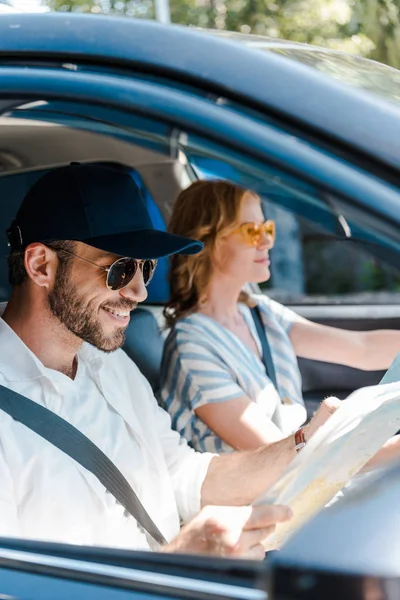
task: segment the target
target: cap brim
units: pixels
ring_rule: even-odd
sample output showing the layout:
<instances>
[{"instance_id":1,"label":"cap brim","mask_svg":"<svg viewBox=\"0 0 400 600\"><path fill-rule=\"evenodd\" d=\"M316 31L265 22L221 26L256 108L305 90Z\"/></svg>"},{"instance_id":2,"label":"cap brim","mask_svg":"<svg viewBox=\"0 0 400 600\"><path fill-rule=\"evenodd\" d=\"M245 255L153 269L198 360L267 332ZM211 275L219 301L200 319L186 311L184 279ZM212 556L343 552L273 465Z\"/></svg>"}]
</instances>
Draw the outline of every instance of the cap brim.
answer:
<instances>
[{"instance_id":1,"label":"cap brim","mask_svg":"<svg viewBox=\"0 0 400 600\"><path fill-rule=\"evenodd\" d=\"M122 256L127 256L139 259L156 259L169 256L177 253L184 254L195 254L201 251L203 247L203 242L157 230L148 229L90 238L81 241L87 244L110 253Z\"/></svg>"}]
</instances>

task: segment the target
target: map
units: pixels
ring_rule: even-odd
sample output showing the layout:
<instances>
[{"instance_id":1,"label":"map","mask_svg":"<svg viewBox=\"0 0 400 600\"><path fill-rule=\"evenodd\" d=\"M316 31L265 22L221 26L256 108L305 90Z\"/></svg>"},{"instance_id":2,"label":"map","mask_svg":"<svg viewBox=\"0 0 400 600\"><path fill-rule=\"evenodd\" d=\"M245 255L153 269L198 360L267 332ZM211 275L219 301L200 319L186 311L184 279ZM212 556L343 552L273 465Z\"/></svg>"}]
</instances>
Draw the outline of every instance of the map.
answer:
<instances>
[{"instance_id":1,"label":"map","mask_svg":"<svg viewBox=\"0 0 400 600\"><path fill-rule=\"evenodd\" d=\"M400 359L399 354L380 385L359 389L348 397L328 420L312 437L305 447L298 454L277 482L258 499L254 504L279 504L291 506L293 517L291 521L277 525L275 532L266 540L264 546L266 550L279 549L294 532L328 504L336 495L360 470L388 439L400 431Z\"/></svg>"}]
</instances>

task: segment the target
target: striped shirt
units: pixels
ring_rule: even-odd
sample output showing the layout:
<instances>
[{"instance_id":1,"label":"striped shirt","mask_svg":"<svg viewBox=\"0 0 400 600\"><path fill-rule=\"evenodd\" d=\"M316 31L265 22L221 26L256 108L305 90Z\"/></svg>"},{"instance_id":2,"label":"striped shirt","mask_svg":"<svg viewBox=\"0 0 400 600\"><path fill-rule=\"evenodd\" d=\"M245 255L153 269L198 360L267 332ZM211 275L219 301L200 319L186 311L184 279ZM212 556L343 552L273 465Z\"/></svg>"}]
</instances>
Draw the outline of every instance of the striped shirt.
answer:
<instances>
[{"instance_id":1,"label":"striped shirt","mask_svg":"<svg viewBox=\"0 0 400 600\"><path fill-rule=\"evenodd\" d=\"M160 402L171 415L172 425L196 450L218 452L232 451L232 447L219 438L195 413L196 408L209 403L226 401L245 395L258 404L269 419L287 436L295 430L307 419L301 389L301 378L295 353L289 338L290 329L297 317L296 313L265 296L255 296L267 333L276 374L277 390L265 372L265 367L258 356L234 334L213 319L198 312L178 321L170 332L165 344L161 373ZM247 306L239 303L238 307L262 355L261 345L250 310Z\"/></svg>"}]
</instances>

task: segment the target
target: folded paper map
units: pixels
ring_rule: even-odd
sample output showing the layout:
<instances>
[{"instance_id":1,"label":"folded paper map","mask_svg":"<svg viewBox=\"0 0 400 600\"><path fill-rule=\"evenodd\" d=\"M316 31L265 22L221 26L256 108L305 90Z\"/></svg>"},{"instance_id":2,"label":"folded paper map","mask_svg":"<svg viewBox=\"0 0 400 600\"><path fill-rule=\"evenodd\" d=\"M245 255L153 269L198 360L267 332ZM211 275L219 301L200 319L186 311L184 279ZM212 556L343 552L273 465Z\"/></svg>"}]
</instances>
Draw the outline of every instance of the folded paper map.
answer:
<instances>
[{"instance_id":1,"label":"folded paper map","mask_svg":"<svg viewBox=\"0 0 400 600\"><path fill-rule=\"evenodd\" d=\"M400 430L400 361L396 358L391 377L388 373L388 381L396 377L396 382L360 389L348 397L322 427L316 432L279 479L255 504L280 504L290 506L293 512L293 519L286 523L278 524L275 531L266 541L265 550L277 549L301 526L329 503L335 496L359 471L387 440Z\"/></svg>"}]
</instances>

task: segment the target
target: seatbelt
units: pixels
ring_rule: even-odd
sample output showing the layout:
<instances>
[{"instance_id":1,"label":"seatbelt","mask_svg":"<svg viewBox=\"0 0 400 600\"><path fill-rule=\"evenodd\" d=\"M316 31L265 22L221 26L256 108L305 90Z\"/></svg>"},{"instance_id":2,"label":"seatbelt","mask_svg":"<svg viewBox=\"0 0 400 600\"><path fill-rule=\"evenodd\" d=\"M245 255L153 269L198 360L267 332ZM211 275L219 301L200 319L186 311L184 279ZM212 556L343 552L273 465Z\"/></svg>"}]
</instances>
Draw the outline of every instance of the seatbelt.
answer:
<instances>
[{"instance_id":1,"label":"seatbelt","mask_svg":"<svg viewBox=\"0 0 400 600\"><path fill-rule=\"evenodd\" d=\"M93 474L116 499L159 544L165 544L166 540L147 512L127 480L114 464L94 443L76 428L53 412L20 394L10 389L0 385L0 409L7 413L16 421L21 423L55 446Z\"/></svg>"},{"instance_id":2,"label":"seatbelt","mask_svg":"<svg viewBox=\"0 0 400 600\"><path fill-rule=\"evenodd\" d=\"M259 338L261 343L262 349L262 355L261 359L265 367L266 372L271 381L278 392L277 382L275 370L271 353L270 347L268 341L264 323L263 323L261 314L258 305L250 309Z\"/></svg>"}]
</instances>

